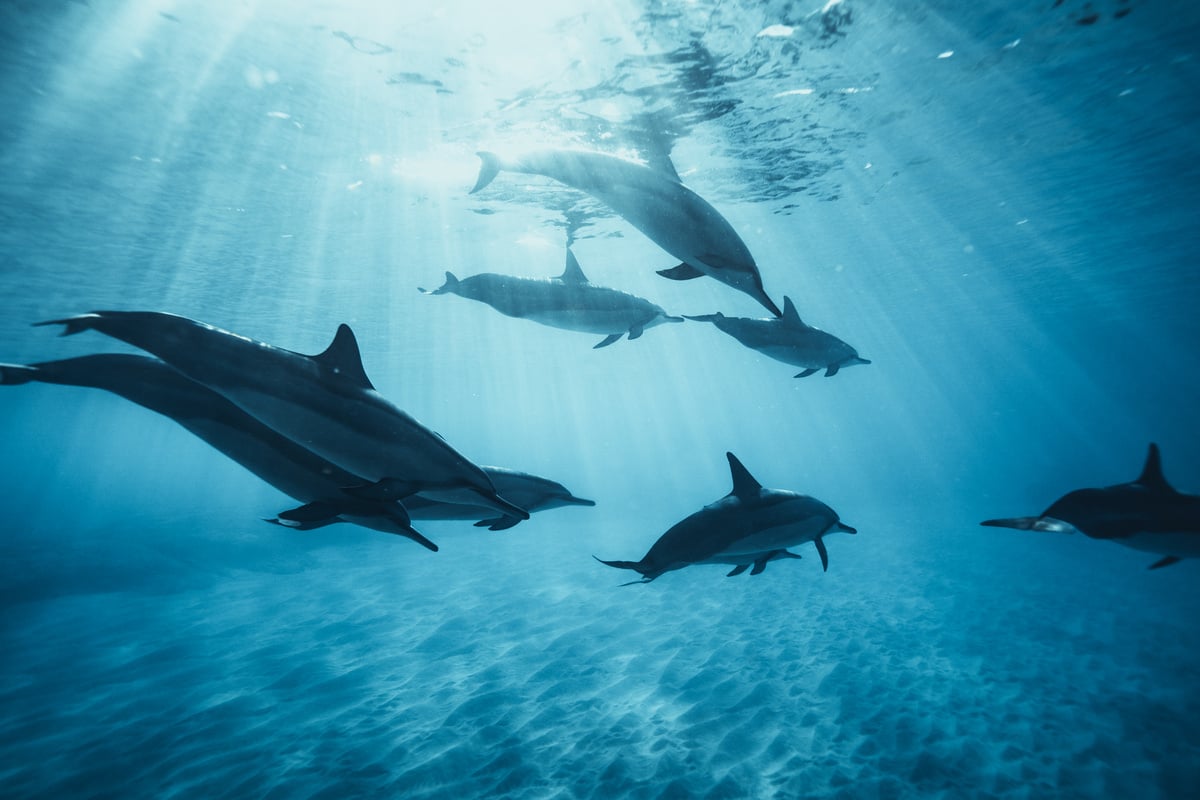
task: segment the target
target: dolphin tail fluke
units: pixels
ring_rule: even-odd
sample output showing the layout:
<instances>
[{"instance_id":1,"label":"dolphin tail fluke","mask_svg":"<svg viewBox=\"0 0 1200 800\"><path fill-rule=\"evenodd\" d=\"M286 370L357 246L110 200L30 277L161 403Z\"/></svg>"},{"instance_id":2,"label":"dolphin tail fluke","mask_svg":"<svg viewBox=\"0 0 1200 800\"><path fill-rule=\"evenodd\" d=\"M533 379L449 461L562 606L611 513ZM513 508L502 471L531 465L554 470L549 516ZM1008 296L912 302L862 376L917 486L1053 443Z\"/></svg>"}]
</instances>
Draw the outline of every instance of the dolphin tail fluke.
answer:
<instances>
[{"instance_id":1,"label":"dolphin tail fluke","mask_svg":"<svg viewBox=\"0 0 1200 800\"><path fill-rule=\"evenodd\" d=\"M606 347L620 340L623 334L621 333L614 333L616 334L611 334L606 337L600 342L593 346L593 349L597 349Z\"/></svg>"},{"instance_id":2,"label":"dolphin tail fluke","mask_svg":"<svg viewBox=\"0 0 1200 800\"><path fill-rule=\"evenodd\" d=\"M33 323L33 326L46 326L60 324L66 326L59 336L70 336L94 328L101 319L101 315L96 313L89 313L70 317Z\"/></svg>"},{"instance_id":3,"label":"dolphin tail fluke","mask_svg":"<svg viewBox=\"0 0 1200 800\"><path fill-rule=\"evenodd\" d=\"M1157 569L1175 564L1182 560L1180 557L1174 556L1167 556L1147 567L1152 570Z\"/></svg>"},{"instance_id":4,"label":"dolphin tail fluke","mask_svg":"<svg viewBox=\"0 0 1200 800\"><path fill-rule=\"evenodd\" d=\"M494 153L487 151L480 151L476 153L482 161L480 171L475 185L470 191L471 194L477 193L491 183L502 168L502 163L499 157Z\"/></svg>"},{"instance_id":5,"label":"dolphin tail fluke","mask_svg":"<svg viewBox=\"0 0 1200 800\"><path fill-rule=\"evenodd\" d=\"M505 515L493 518L480 520L474 523L474 527L485 527L492 531L498 531L507 530L522 521L514 517Z\"/></svg>"},{"instance_id":6,"label":"dolphin tail fluke","mask_svg":"<svg viewBox=\"0 0 1200 800\"><path fill-rule=\"evenodd\" d=\"M17 385L39 380L37 373L39 372L37 367L21 365L0 363L0 385Z\"/></svg>"},{"instance_id":7,"label":"dolphin tail fluke","mask_svg":"<svg viewBox=\"0 0 1200 800\"><path fill-rule=\"evenodd\" d=\"M437 289L433 290L429 290L419 287L417 288L421 293L429 295L436 295L457 292L459 281L453 273L445 271L445 281L443 285Z\"/></svg>"}]
</instances>

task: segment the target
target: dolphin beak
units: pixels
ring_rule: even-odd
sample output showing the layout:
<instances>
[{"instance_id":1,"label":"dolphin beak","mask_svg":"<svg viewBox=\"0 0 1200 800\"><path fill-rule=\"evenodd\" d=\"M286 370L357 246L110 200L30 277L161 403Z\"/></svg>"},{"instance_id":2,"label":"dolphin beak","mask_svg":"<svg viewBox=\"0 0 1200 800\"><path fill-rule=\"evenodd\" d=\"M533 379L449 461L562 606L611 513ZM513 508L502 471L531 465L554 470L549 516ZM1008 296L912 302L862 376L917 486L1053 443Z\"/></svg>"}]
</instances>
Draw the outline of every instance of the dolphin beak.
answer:
<instances>
[{"instance_id":1,"label":"dolphin beak","mask_svg":"<svg viewBox=\"0 0 1200 800\"><path fill-rule=\"evenodd\" d=\"M592 500L571 496L565 497L562 501L570 505L589 506L595 506L596 502Z\"/></svg>"},{"instance_id":2,"label":"dolphin beak","mask_svg":"<svg viewBox=\"0 0 1200 800\"><path fill-rule=\"evenodd\" d=\"M1050 517L1022 517L1020 518L1008 518L988 520L981 522L981 526L1000 527L1021 530L1032 530L1062 533L1073 533L1077 531L1073 525Z\"/></svg>"},{"instance_id":3,"label":"dolphin beak","mask_svg":"<svg viewBox=\"0 0 1200 800\"><path fill-rule=\"evenodd\" d=\"M843 366L862 365L867 365L872 363L870 360L856 356L846 361Z\"/></svg>"},{"instance_id":4,"label":"dolphin beak","mask_svg":"<svg viewBox=\"0 0 1200 800\"><path fill-rule=\"evenodd\" d=\"M843 532L851 534L857 534L858 530L839 521L836 523L835 527L837 531Z\"/></svg>"}]
</instances>

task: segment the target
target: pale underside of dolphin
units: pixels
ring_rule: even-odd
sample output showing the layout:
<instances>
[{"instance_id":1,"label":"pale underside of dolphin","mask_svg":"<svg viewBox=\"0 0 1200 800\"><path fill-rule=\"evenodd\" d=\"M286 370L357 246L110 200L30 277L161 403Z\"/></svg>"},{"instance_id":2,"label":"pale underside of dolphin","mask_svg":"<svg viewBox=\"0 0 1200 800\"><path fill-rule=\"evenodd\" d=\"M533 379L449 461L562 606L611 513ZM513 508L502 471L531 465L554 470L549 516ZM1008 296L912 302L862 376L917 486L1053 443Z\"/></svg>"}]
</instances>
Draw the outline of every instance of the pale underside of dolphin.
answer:
<instances>
[{"instance_id":1,"label":"pale underside of dolphin","mask_svg":"<svg viewBox=\"0 0 1200 800\"><path fill-rule=\"evenodd\" d=\"M267 427L218 394L192 380L155 358L129 354L99 354L29 365L0 364L0 384L12 385L36 382L103 389L169 418L277 489L306 505L268 520L285 526L308 530L339 522L348 522L413 540L435 552L438 546L412 528L405 508L395 500L360 498L346 491L368 483Z\"/></svg>"},{"instance_id":2,"label":"pale underside of dolphin","mask_svg":"<svg viewBox=\"0 0 1200 800\"><path fill-rule=\"evenodd\" d=\"M748 248L729 222L710 204L682 183L674 173L600 152L564 149L533 152L508 161L486 150L478 153L482 161L479 177L471 192L478 192L490 184L501 170L548 177L591 195L607 205L681 263L673 268L659 271L660 275L675 280L687 280L707 275L751 296L777 317L782 313L764 290L761 275Z\"/></svg>"},{"instance_id":3,"label":"pale underside of dolphin","mask_svg":"<svg viewBox=\"0 0 1200 800\"><path fill-rule=\"evenodd\" d=\"M785 296L785 303L782 317L766 319L728 317L721 313L691 316L685 315L687 319L712 323L719 329L745 346L784 363L806 368L793 377L803 378L825 368L825 377L832 377L843 367L871 363L868 359L861 358L853 347L833 335L804 323L791 299Z\"/></svg>"},{"instance_id":4,"label":"pale underside of dolphin","mask_svg":"<svg viewBox=\"0 0 1200 800\"><path fill-rule=\"evenodd\" d=\"M554 328L605 335L604 339L593 347L598 348L612 344L627 334L630 340L639 338L647 328L666 322L684 322L682 317L668 315L662 308L649 301L626 292L590 284L572 252L568 247L565 270L559 278L543 279L484 273L461 279L446 271L446 284L435 290L419 289L426 294L454 294L484 303L507 316L531 320Z\"/></svg>"},{"instance_id":5,"label":"pale underside of dolphin","mask_svg":"<svg viewBox=\"0 0 1200 800\"><path fill-rule=\"evenodd\" d=\"M1151 443L1141 475L1134 481L1102 488L1080 489L1064 495L1038 516L987 520L981 523L985 526L1067 533L1079 532L1091 538L1113 541L1131 548L1162 555L1149 569L1156 569L1176 563L1183 558L1200 558L1200 496L1181 493L1167 483L1162 470L1160 453L1156 444Z\"/></svg>"},{"instance_id":6,"label":"pale underside of dolphin","mask_svg":"<svg viewBox=\"0 0 1200 800\"><path fill-rule=\"evenodd\" d=\"M644 577L635 583L647 583L667 572L698 564L734 564L729 576L738 575L753 564L752 574L760 574L771 560L800 557L787 549L811 541L816 547L824 569L828 569L828 556L823 537L834 532L856 533L855 529L843 524L834 510L815 498L784 490L763 488L732 453L727 453L733 484L732 491L726 496L684 519L665 532L640 561L598 560L607 565L639 572Z\"/></svg>"},{"instance_id":7,"label":"pale underside of dolphin","mask_svg":"<svg viewBox=\"0 0 1200 800\"><path fill-rule=\"evenodd\" d=\"M485 465L481 467L493 482L499 494L516 505L532 513L567 506L595 506L595 501L574 496L563 484L543 477L511 469ZM493 531L505 530L520 521L512 516L496 516L492 510L476 505L430 501L418 495L405 499L405 505L412 519L431 520L477 520L474 527L485 527Z\"/></svg>"},{"instance_id":8,"label":"pale underside of dolphin","mask_svg":"<svg viewBox=\"0 0 1200 800\"><path fill-rule=\"evenodd\" d=\"M417 493L435 500L481 504L502 514L527 519L528 513L499 496L486 473L433 432L378 394L367 378L353 332L343 324L327 350L314 356L296 353L179 316L157 312L125 312L103 311L38 324L64 324L64 336L94 329L156 355L178 371L219 394L273 430L375 486L358 492L363 496L400 499Z\"/></svg>"}]
</instances>

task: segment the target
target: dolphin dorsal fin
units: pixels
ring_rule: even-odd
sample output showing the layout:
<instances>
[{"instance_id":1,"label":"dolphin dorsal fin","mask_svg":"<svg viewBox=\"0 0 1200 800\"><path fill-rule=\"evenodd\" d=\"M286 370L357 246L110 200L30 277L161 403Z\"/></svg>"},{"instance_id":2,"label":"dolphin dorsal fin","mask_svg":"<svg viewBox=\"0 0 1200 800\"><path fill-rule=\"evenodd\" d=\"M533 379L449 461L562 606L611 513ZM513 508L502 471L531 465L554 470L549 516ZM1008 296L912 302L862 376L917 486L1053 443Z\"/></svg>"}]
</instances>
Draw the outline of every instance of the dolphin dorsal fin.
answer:
<instances>
[{"instance_id":1,"label":"dolphin dorsal fin","mask_svg":"<svg viewBox=\"0 0 1200 800\"><path fill-rule=\"evenodd\" d=\"M565 270L560 277L561 282L572 284L586 284L588 281L571 249L567 247L566 254Z\"/></svg>"},{"instance_id":2,"label":"dolphin dorsal fin","mask_svg":"<svg viewBox=\"0 0 1200 800\"><path fill-rule=\"evenodd\" d=\"M1156 443L1150 443L1147 458L1142 473L1135 482L1149 489L1175 494L1176 490L1168 484L1162 471L1160 451Z\"/></svg>"},{"instance_id":3,"label":"dolphin dorsal fin","mask_svg":"<svg viewBox=\"0 0 1200 800\"><path fill-rule=\"evenodd\" d=\"M800 317L794 304L788 296L784 296L784 311L782 319L786 322L801 327L807 327Z\"/></svg>"},{"instance_id":4,"label":"dolphin dorsal fin","mask_svg":"<svg viewBox=\"0 0 1200 800\"><path fill-rule=\"evenodd\" d=\"M733 483L731 494L740 498L746 499L759 496L763 487L748 471L737 458L731 452L727 452L727 456L730 466Z\"/></svg>"},{"instance_id":5,"label":"dolphin dorsal fin","mask_svg":"<svg viewBox=\"0 0 1200 800\"><path fill-rule=\"evenodd\" d=\"M326 368L343 376L364 388L374 390L362 364L360 351L353 330L344 322L338 328L333 340L326 350L311 358Z\"/></svg>"}]
</instances>

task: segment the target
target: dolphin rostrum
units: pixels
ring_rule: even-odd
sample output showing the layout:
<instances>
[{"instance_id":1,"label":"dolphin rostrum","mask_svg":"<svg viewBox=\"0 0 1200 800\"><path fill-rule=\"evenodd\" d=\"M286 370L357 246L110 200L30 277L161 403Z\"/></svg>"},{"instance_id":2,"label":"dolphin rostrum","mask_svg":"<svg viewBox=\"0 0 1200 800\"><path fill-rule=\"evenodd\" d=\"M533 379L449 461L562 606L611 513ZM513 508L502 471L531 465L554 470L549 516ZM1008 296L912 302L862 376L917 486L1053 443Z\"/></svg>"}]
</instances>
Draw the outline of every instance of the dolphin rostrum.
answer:
<instances>
[{"instance_id":1,"label":"dolphin rostrum","mask_svg":"<svg viewBox=\"0 0 1200 800\"><path fill-rule=\"evenodd\" d=\"M491 466L482 466L483 471L488 474L499 494L530 513L571 505L582 506L595 506L595 501L574 496L565 486L549 479L516 470ZM443 520L460 519L477 520L474 527L485 527L493 531L505 530L520 521L510 516L497 517L493 511L476 504L459 504L431 501L419 496L404 499L405 505L412 518L426 520Z\"/></svg>"},{"instance_id":2,"label":"dolphin rostrum","mask_svg":"<svg viewBox=\"0 0 1200 800\"><path fill-rule=\"evenodd\" d=\"M662 308L640 297L619 290L592 285L584 275L572 251L568 247L565 270L559 278L543 279L484 273L461 279L446 271L446 284L435 290L419 290L427 294L454 294L484 303L510 317L528 319L555 328L606 335L594 348L604 347L618 341L626 332L630 340L639 338L646 328L666 322L684 322L682 317L668 315Z\"/></svg>"},{"instance_id":3,"label":"dolphin rostrum","mask_svg":"<svg viewBox=\"0 0 1200 800\"><path fill-rule=\"evenodd\" d=\"M0 384L12 385L37 382L104 389L170 418L277 489L305 504L268 521L306 531L342 521L409 538L436 552L439 547L412 528L405 508L397 500L360 498L344 490L368 483L267 427L218 394L192 380L157 359L133 354L99 354L29 365L0 364Z\"/></svg>"},{"instance_id":4,"label":"dolphin rostrum","mask_svg":"<svg viewBox=\"0 0 1200 800\"><path fill-rule=\"evenodd\" d=\"M180 316L158 312L99 311L36 325L63 324L65 336L93 329L152 353L181 373L220 394L269 427L351 473L377 485L356 493L396 500L417 493L436 500L476 503L520 519L528 519L528 513L500 497L486 474L439 436L377 393L365 373L355 337L348 325L341 325L327 350L313 357L280 348Z\"/></svg>"},{"instance_id":5,"label":"dolphin rostrum","mask_svg":"<svg viewBox=\"0 0 1200 800\"><path fill-rule=\"evenodd\" d=\"M489 185L501 170L546 176L598 198L667 252L682 262L676 267L659 271L660 275L675 280L687 280L707 275L751 296L778 317L782 313L764 290L760 273L752 255L733 227L713 206L680 182L672 169L668 172L604 153L580 150L553 149L533 152L513 160L504 160L493 152L480 151L481 169L472 194Z\"/></svg>"},{"instance_id":6,"label":"dolphin rostrum","mask_svg":"<svg viewBox=\"0 0 1200 800\"><path fill-rule=\"evenodd\" d=\"M980 524L986 526L1068 533L1080 532L1091 538L1114 541L1131 548L1164 556L1148 568L1155 569L1171 565L1185 558L1200 558L1200 496L1181 493L1169 485L1163 474L1159 449L1151 442L1142 473L1136 480L1103 488L1090 488L1073 491L1057 500L1039 516L988 520Z\"/></svg>"},{"instance_id":7,"label":"dolphin rostrum","mask_svg":"<svg viewBox=\"0 0 1200 800\"><path fill-rule=\"evenodd\" d=\"M640 561L600 561L606 565L638 571L643 577L641 583L649 582L667 572L695 564L723 563L736 565L727 575L737 575L753 564L752 574L760 574L770 560L800 557L786 549L810 541L814 542L824 569L828 568L828 555L822 537L833 532L857 533L855 529L843 524L834 510L814 498L789 491L763 488L732 453L727 453L734 487L728 495L684 519L665 532Z\"/></svg>"},{"instance_id":8,"label":"dolphin rostrum","mask_svg":"<svg viewBox=\"0 0 1200 800\"><path fill-rule=\"evenodd\" d=\"M721 313L685 317L690 320L711 322L720 330L736 339L745 346L777 360L806 369L793 377L803 378L825 368L825 377L832 377L843 367L860 364L871 364L869 360L859 357L855 349L833 335L804 323L789 297L785 297L783 317L769 319L760 319L727 317Z\"/></svg>"}]
</instances>

